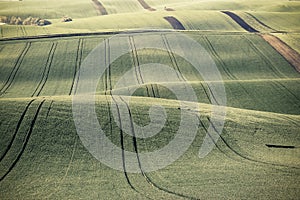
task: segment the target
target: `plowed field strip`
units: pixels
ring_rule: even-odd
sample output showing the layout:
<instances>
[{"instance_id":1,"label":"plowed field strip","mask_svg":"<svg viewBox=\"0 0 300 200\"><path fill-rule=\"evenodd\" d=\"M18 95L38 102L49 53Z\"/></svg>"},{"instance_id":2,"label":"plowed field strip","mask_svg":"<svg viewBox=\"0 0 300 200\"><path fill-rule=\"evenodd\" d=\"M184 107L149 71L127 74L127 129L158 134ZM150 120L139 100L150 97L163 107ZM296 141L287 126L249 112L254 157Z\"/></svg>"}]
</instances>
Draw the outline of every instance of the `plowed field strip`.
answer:
<instances>
[{"instance_id":1,"label":"plowed field strip","mask_svg":"<svg viewBox=\"0 0 300 200\"><path fill-rule=\"evenodd\" d=\"M0 95L3 95L12 84L15 77L22 63L24 58L28 51L31 45L31 42L28 42L24 48L22 52L18 58L7 80L3 86L0 90Z\"/></svg>"},{"instance_id":2,"label":"plowed field strip","mask_svg":"<svg viewBox=\"0 0 300 200\"><path fill-rule=\"evenodd\" d=\"M155 11L156 9L151 7L143 0L138 0L138 1L144 9L146 9L150 11Z\"/></svg>"},{"instance_id":3,"label":"plowed field strip","mask_svg":"<svg viewBox=\"0 0 300 200\"><path fill-rule=\"evenodd\" d=\"M185 30L185 28L181 22L176 18L172 16L167 16L163 18L168 22L169 22L169 24L174 28L172 29L179 30Z\"/></svg>"},{"instance_id":4,"label":"plowed field strip","mask_svg":"<svg viewBox=\"0 0 300 200\"><path fill-rule=\"evenodd\" d=\"M101 15L108 15L108 13L104 6L97 0L92 0L96 9L99 13Z\"/></svg>"},{"instance_id":5,"label":"plowed field strip","mask_svg":"<svg viewBox=\"0 0 300 200\"><path fill-rule=\"evenodd\" d=\"M33 102L36 99L34 99L30 101L25 108L25 109L22 114L18 122L14 133L11 139L11 140L8 145L0 159L0 163L6 155L10 149L15 139L20 127L23 120L30 106Z\"/></svg>"},{"instance_id":6,"label":"plowed field strip","mask_svg":"<svg viewBox=\"0 0 300 200\"><path fill-rule=\"evenodd\" d=\"M295 68L295 70L299 72L300 74L300 54L296 51L290 47L288 45L278 38L272 35L266 34L261 34L261 37L266 41L278 52Z\"/></svg>"},{"instance_id":7,"label":"plowed field strip","mask_svg":"<svg viewBox=\"0 0 300 200\"><path fill-rule=\"evenodd\" d=\"M227 15L231 18L238 24L247 31L250 32L258 32L257 30L252 27L241 18L239 16L232 12L228 11L220 11L223 13Z\"/></svg>"},{"instance_id":8,"label":"plowed field strip","mask_svg":"<svg viewBox=\"0 0 300 200\"><path fill-rule=\"evenodd\" d=\"M39 105L34 116L33 120L31 121L30 128L26 135L24 140L20 151L17 156L8 169L5 173L0 179L1 182L13 169L20 159L23 154L25 150L31 135L37 118L38 118L38 115L45 101L44 99Z\"/></svg>"}]
</instances>

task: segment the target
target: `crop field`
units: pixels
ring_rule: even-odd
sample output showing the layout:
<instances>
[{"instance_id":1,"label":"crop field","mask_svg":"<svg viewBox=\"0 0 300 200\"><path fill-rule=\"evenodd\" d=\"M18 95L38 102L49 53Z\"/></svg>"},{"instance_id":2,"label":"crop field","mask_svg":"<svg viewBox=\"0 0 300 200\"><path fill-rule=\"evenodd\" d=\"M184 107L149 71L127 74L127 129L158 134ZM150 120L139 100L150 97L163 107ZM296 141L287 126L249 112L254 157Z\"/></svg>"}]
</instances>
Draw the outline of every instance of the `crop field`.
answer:
<instances>
[{"instance_id":1,"label":"crop field","mask_svg":"<svg viewBox=\"0 0 300 200\"><path fill-rule=\"evenodd\" d=\"M38 0L0 1L0 19L15 17L25 19L31 16L48 20L52 23L44 26L1 23L0 32L0 199L299 199L300 193L300 1L268 0L264 1L224 0L92 0L88 1L72 0ZM202 152L207 141L213 146L207 154ZM162 151L173 144L177 142L169 152ZM73 19L68 22L61 22L66 16ZM225 92L225 104L222 98L222 86ZM165 166L173 155L177 158ZM202 71L194 65L199 61ZM96 133L95 137L88 135L92 130ZM95 89L91 98L91 87ZM109 149L110 143L116 149ZM205 63L209 59L213 64ZM100 126L94 126L96 120ZM150 170L153 166L159 169Z\"/></svg>"}]
</instances>

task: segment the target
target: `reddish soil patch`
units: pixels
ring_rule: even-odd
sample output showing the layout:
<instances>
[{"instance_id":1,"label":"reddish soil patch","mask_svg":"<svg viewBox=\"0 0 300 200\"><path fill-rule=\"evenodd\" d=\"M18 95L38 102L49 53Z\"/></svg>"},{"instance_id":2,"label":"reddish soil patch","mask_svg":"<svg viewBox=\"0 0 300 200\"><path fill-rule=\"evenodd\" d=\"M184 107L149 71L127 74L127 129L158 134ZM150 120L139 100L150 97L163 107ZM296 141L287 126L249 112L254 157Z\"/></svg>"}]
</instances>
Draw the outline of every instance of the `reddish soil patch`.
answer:
<instances>
[{"instance_id":1,"label":"reddish soil patch","mask_svg":"<svg viewBox=\"0 0 300 200\"><path fill-rule=\"evenodd\" d=\"M185 30L184 26L182 24L179 20L172 16L168 16L163 18L168 21L171 25L173 28L173 29L180 30Z\"/></svg>"},{"instance_id":2,"label":"reddish soil patch","mask_svg":"<svg viewBox=\"0 0 300 200\"><path fill-rule=\"evenodd\" d=\"M258 32L257 30L252 27L241 18L239 16L232 12L228 11L223 11L221 12L229 16L230 17L243 28L247 31L250 32Z\"/></svg>"},{"instance_id":3,"label":"reddish soil patch","mask_svg":"<svg viewBox=\"0 0 300 200\"><path fill-rule=\"evenodd\" d=\"M108 15L108 13L104 6L97 0L92 0L95 6L95 7L101 16L102 15Z\"/></svg>"},{"instance_id":4,"label":"reddish soil patch","mask_svg":"<svg viewBox=\"0 0 300 200\"><path fill-rule=\"evenodd\" d=\"M169 11L174 11L176 10L171 8L165 7L164 10Z\"/></svg>"},{"instance_id":5,"label":"reddish soil patch","mask_svg":"<svg viewBox=\"0 0 300 200\"><path fill-rule=\"evenodd\" d=\"M138 1L142 6L143 8L148 10L151 11L156 11L156 9L151 7L143 0L138 0Z\"/></svg>"},{"instance_id":6,"label":"reddish soil patch","mask_svg":"<svg viewBox=\"0 0 300 200\"><path fill-rule=\"evenodd\" d=\"M262 34L261 37L266 41L276 50L299 72L300 74L300 54L296 51L290 47L284 42L278 38L272 35L266 34Z\"/></svg>"}]
</instances>

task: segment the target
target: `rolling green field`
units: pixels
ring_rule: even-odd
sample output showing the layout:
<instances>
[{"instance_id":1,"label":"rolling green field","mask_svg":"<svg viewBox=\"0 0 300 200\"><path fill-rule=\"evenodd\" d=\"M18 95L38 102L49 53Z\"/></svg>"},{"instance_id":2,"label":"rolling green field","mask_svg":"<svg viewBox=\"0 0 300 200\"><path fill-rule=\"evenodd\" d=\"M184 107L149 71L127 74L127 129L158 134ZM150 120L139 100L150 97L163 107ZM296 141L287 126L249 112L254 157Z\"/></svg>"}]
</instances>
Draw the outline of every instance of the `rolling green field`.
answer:
<instances>
[{"instance_id":1,"label":"rolling green field","mask_svg":"<svg viewBox=\"0 0 300 200\"><path fill-rule=\"evenodd\" d=\"M145 8L136 0L99 0L109 14L101 16L92 1L66 0L61 1L33 0L18 1L0 1L0 16L39 17L50 20L53 24L45 26L14 25L4 24L0 26L0 199L299 199L300 192L300 75L291 64L261 37L260 33L275 35L299 53L300 1L269 0L265 1L223 0L163 0L144 0L155 12ZM84 71L80 71L88 55L100 44L105 44L104 54L98 57L106 62L112 62L96 83L95 112L102 129L109 140L122 151L135 152L137 160L132 163L122 154L111 154L112 159L122 160L123 169L139 164L140 174L115 170L97 160L87 149L78 134L74 120L72 101ZM165 168L150 172L144 171L148 164L140 161L139 154L156 151L168 145L176 136L183 112L188 122L197 119L197 134L187 151L174 162ZM196 50L180 40L171 45L172 32L155 32L159 29L172 29L173 25L163 18L167 16L174 16L186 29L177 31L191 38L203 47L215 63L222 79L207 82L190 62L172 51L172 47L179 46L183 49L190 49L185 54L194 54ZM147 33L150 39L144 42L160 45L162 49L151 48L129 51L113 61L109 60L114 56L111 37L124 31L134 34L122 36L132 47L138 46L136 29L142 34ZM154 113L155 120L149 116L149 110L158 105L165 109L165 123L160 133L148 138L138 138L123 131L122 124L131 124L129 128L134 133L133 122L142 127L154 121L162 121L162 115ZM214 119L213 110L226 109L225 125L218 141L211 139L215 146L205 158L199 158L199 150L211 126L215 129ZM159 75L150 80L160 79L165 81L146 81L148 71L141 66L148 63L161 64L176 70L178 80L167 82L169 74L162 70ZM181 107L181 102L169 88L173 88L183 94L186 90L182 80L193 88L198 101L189 102L195 109ZM226 93L226 107L212 104L216 99L211 93L211 85L224 85ZM232 11L259 32L253 33L247 31L222 11ZM131 70L136 73L130 75L137 82L128 86L117 85L124 74ZM129 113L127 118L120 115L121 105L125 105ZM131 89L136 89L128 105L124 100ZM63 16L72 16L73 22L60 22ZM117 110L119 115L113 119L113 105ZM183 140L189 140L188 136L182 135ZM183 131L189 133L189 127ZM150 41L155 36L157 40Z\"/></svg>"}]
</instances>

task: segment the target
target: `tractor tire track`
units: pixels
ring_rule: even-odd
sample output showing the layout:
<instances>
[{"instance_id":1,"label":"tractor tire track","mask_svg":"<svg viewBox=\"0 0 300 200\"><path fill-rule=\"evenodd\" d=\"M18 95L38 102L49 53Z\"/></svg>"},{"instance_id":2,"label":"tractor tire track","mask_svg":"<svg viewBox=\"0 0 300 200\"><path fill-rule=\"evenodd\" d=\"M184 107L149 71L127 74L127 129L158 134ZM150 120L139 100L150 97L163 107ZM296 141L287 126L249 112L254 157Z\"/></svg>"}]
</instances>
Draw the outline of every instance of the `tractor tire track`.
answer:
<instances>
[{"instance_id":1,"label":"tractor tire track","mask_svg":"<svg viewBox=\"0 0 300 200\"><path fill-rule=\"evenodd\" d=\"M36 99L34 99L30 101L25 108L25 109L21 115L21 116L17 124L16 128L12 137L9 143L4 152L1 156L0 161L1 162L8 152L12 146L13 143L15 139L20 127L23 120L26 114L26 113L31 105L35 100Z\"/></svg>"},{"instance_id":2,"label":"tractor tire track","mask_svg":"<svg viewBox=\"0 0 300 200\"><path fill-rule=\"evenodd\" d=\"M242 35L242 38L246 39L245 40L258 56L262 58L263 62L267 64L268 68L274 73L274 76L275 74L278 78L287 77L279 71L274 65L270 59L257 47L254 42L253 42L248 38Z\"/></svg>"},{"instance_id":3,"label":"tractor tire track","mask_svg":"<svg viewBox=\"0 0 300 200\"><path fill-rule=\"evenodd\" d=\"M282 83L279 81L273 80L275 81L272 81L273 84L279 86L280 87L273 86L275 87L273 88L277 89L282 88L283 91L286 91L298 101L300 102L300 98L297 96L288 88ZM289 100L291 99L289 98L288 98Z\"/></svg>"},{"instance_id":4,"label":"tractor tire track","mask_svg":"<svg viewBox=\"0 0 300 200\"><path fill-rule=\"evenodd\" d=\"M45 98L39 105L34 116L33 120L31 121L30 128L26 135L22 146L20 151L15 159L8 169L5 174L1 176L0 181L1 182L13 169L20 159L23 154L25 150L32 133L35 123L38 117L40 111L45 101Z\"/></svg>"},{"instance_id":5,"label":"tractor tire track","mask_svg":"<svg viewBox=\"0 0 300 200\"><path fill-rule=\"evenodd\" d=\"M93 2L95 7L98 12L99 15L108 15L108 13L104 6L97 0L92 0L92 2Z\"/></svg>"},{"instance_id":6,"label":"tractor tire track","mask_svg":"<svg viewBox=\"0 0 300 200\"><path fill-rule=\"evenodd\" d=\"M172 29L179 30L186 30L182 23L176 18L173 16L167 16L163 18L174 28Z\"/></svg>"},{"instance_id":7,"label":"tractor tire track","mask_svg":"<svg viewBox=\"0 0 300 200\"><path fill-rule=\"evenodd\" d=\"M143 85L141 84L145 84L140 67L140 62L138 56L136 47L133 36L129 36L129 41L132 51L133 62L135 70L135 73L137 78L138 84ZM147 84L145 85L147 94L150 98L150 90L147 85Z\"/></svg>"},{"instance_id":8,"label":"tractor tire track","mask_svg":"<svg viewBox=\"0 0 300 200\"><path fill-rule=\"evenodd\" d=\"M52 100L49 106L47 111L45 119L46 118L47 119L49 115L50 111L52 108L54 101L55 100Z\"/></svg>"},{"instance_id":9,"label":"tractor tire track","mask_svg":"<svg viewBox=\"0 0 300 200\"><path fill-rule=\"evenodd\" d=\"M277 167L284 167L296 169L300 169L300 167L290 166L282 164L271 163L271 162L257 160L250 157L242 154L243 153L240 153L231 146L221 134L222 133L219 133L215 126L211 121L209 117L207 117L207 119L212 126L215 131L220 137L221 141L224 143L227 148L237 156L251 162L256 163L267 165L269 165ZM223 129L223 131L226 131L226 129Z\"/></svg>"},{"instance_id":10,"label":"tractor tire track","mask_svg":"<svg viewBox=\"0 0 300 200\"><path fill-rule=\"evenodd\" d=\"M120 110L116 100L112 94L112 89L111 74L110 55L110 47L109 40L105 40L105 56L104 54L105 60L105 64L108 65L108 70L107 68L105 78L106 84L105 82L106 87L105 94L107 101L107 105L109 109L111 107L107 98L108 94L110 94L109 95L113 101L116 107L117 112L118 116L118 120L120 127L119 126L120 134L120 141L122 152L122 162L124 175L126 180L128 184L134 191L139 193L133 185L130 180L126 170L125 151L124 145L123 134L121 118L120 114ZM111 134L113 129L112 124L112 116L110 111L108 111L108 114L110 126L110 132Z\"/></svg>"},{"instance_id":11,"label":"tractor tire track","mask_svg":"<svg viewBox=\"0 0 300 200\"><path fill-rule=\"evenodd\" d=\"M128 176L126 169L126 163L125 154L124 139L122 127L122 122L120 112L119 106L114 96L111 93L111 97L116 107L118 117L118 121L120 126L119 129L120 127L120 140L122 151L122 157L123 171L127 182L131 188L135 191L139 193L137 190L132 184Z\"/></svg>"},{"instance_id":12,"label":"tractor tire track","mask_svg":"<svg viewBox=\"0 0 300 200\"><path fill-rule=\"evenodd\" d=\"M150 11L156 11L156 9L151 7L152 6L150 6L143 0L138 0L138 1L143 8Z\"/></svg>"},{"instance_id":13,"label":"tractor tire track","mask_svg":"<svg viewBox=\"0 0 300 200\"><path fill-rule=\"evenodd\" d=\"M278 32L276 29L274 29L271 27L267 25L261 21L256 17L252 14L248 12L245 12L247 15L251 17L261 25L266 28L270 29L271 31Z\"/></svg>"},{"instance_id":14,"label":"tractor tire track","mask_svg":"<svg viewBox=\"0 0 300 200\"><path fill-rule=\"evenodd\" d=\"M136 137L135 136L135 132L133 122L132 114L128 104L127 103L122 97L119 97L124 104L125 104L129 114L129 118L131 125L132 136L132 140L138 163L141 173L147 182L153 187L159 190L175 196L181 197L189 199L198 199L193 197L192 197L182 194L174 192L160 186L151 180L144 171L142 167L142 164L140 160L139 154ZM119 118L119 121L121 121L121 118Z\"/></svg>"},{"instance_id":15,"label":"tractor tire track","mask_svg":"<svg viewBox=\"0 0 300 200\"><path fill-rule=\"evenodd\" d=\"M84 47L83 40L85 39L81 38L80 38L78 42L76 57L75 67L73 77L72 83L69 93L69 95L71 95L73 90L75 86L74 87L76 79L76 74L79 72L82 58L83 52L83 45Z\"/></svg>"},{"instance_id":16,"label":"tractor tire track","mask_svg":"<svg viewBox=\"0 0 300 200\"><path fill-rule=\"evenodd\" d=\"M4 94L10 87L11 86L16 75L27 53L31 46L31 42L27 42L22 52L17 59L17 60L8 78L0 90L0 96Z\"/></svg>"},{"instance_id":17,"label":"tractor tire track","mask_svg":"<svg viewBox=\"0 0 300 200\"><path fill-rule=\"evenodd\" d=\"M229 69L224 62L220 57L213 46L209 39L208 40L207 36L203 36L204 41L207 45L209 49L209 50L212 54L213 56L222 67L224 71L229 78L233 80L237 80L237 77L236 77L231 73Z\"/></svg>"},{"instance_id":18,"label":"tractor tire track","mask_svg":"<svg viewBox=\"0 0 300 200\"><path fill-rule=\"evenodd\" d=\"M239 16L232 12L228 11L220 11L223 13L227 15L228 16L244 29L249 32L253 33L257 33L260 31L258 31L252 27L241 18Z\"/></svg>"},{"instance_id":19,"label":"tractor tire track","mask_svg":"<svg viewBox=\"0 0 300 200\"><path fill-rule=\"evenodd\" d=\"M176 69L176 74L179 80L186 81L187 81L184 76L183 76L179 67L175 56L171 48L167 39L166 35L162 34L164 35L161 35L163 43L169 56L174 69Z\"/></svg>"},{"instance_id":20,"label":"tractor tire track","mask_svg":"<svg viewBox=\"0 0 300 200\"><path fill-rule=\"evenodd\" d=\"M42 74L42 78L39 83L37 87L31 96L31 97L35 96L39 96L45 85L47 81L51 66L53 61L53 56L54 58L55 51L57 47L57 42L54 43L53 42L49 53L48 56L44 69Z\"/></svg>"}]
</instances>

